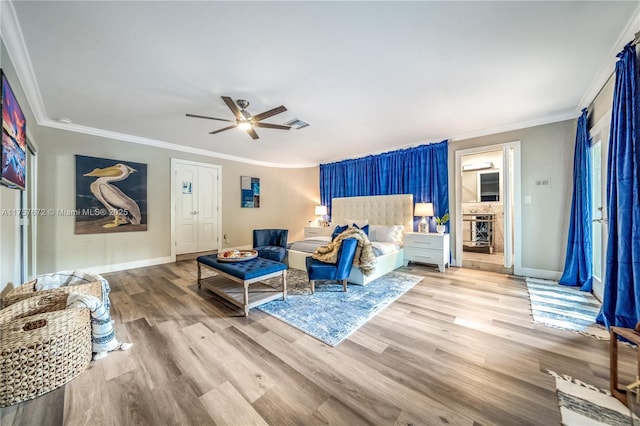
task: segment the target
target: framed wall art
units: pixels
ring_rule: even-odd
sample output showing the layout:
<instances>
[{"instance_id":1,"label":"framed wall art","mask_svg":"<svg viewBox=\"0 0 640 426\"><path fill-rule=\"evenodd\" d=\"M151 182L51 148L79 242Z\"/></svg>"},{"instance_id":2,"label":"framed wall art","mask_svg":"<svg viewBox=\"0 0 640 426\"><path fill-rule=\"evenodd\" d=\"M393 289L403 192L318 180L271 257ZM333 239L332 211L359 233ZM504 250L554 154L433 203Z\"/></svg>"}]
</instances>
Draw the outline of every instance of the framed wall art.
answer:
<instances>
[{"instance_id":1,"label":"framed wall art","mask_svg":"<svg viewBox=\"0 0 640 426\"><path fill-rule=\"evenodd\" d=\"M147 164L79 155L76 155L76 191L75 234L81 234L142 231L147 231Z\"/></svg>"},{"instance_id":2,"label":"framed wall art","mask_svg":"<svg viewBox=\"0 0 640 426\"><path fill-rule=\"evenodd\" d=\"M260 179L255 177L241 176L241 207L246 208L260 208Z\"/></svg>"}]
</instances>

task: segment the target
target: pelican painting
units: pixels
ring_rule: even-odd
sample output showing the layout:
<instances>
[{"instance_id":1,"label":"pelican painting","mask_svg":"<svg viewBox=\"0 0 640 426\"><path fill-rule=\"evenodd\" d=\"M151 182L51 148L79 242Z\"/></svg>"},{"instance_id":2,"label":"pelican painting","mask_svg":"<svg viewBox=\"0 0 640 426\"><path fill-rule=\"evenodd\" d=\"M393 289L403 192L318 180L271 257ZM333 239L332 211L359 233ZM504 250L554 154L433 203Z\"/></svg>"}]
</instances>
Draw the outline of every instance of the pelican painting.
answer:
<instances>
[{"instance_id":1,"label":"pelican painting","mask_svg":"<svg viewBox=\"0 0 640 426\"><path fill-rule=\"evenodd\" d=\"M97 233L146 230L146 165L137 163L125 162L90 157L76 156L76 180L77 184L76 233ZM145 201L142 208L138 202L141 198Z\"/></svg>"}]
</instances>

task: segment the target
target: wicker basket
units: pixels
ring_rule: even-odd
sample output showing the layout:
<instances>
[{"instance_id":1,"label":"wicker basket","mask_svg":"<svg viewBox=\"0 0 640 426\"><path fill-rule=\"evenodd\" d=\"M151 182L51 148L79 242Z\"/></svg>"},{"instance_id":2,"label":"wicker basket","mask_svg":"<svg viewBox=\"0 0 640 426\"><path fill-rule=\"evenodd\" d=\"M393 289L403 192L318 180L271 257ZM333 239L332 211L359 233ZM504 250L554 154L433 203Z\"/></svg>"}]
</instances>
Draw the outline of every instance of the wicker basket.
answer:
<instances>
[{"instance_id":1,"label":"wicker basket","mask_svg":"<svg viewBox=\"0 0 640 426\"><path fill-rule=\"evenodd\" d=\"M17 287L7 293L3 300L2 307L7 307L22 300L38 295L45 294L52 291L61 291L67 293L79 293L94 296L102 300L102 286L101 282L97 281L84 284L75 284L61 287L51 290L36 290L36 280L32 280Z\"/></svg>"},{"instance_id":2,"label":"wicker basket","mask_svg":"<svg viewBox=\"0 0 640 426\"><path fill-rule=\"evenodd\" d=\"M47 294L38 295L16 303L0 311L0 408L32 399L58 388L71 380L85 370L90 363L92 354L90 317L89 310L85 308L65 309L68 294L62 291L48 291Z\"/></svg>"}]
</instances>

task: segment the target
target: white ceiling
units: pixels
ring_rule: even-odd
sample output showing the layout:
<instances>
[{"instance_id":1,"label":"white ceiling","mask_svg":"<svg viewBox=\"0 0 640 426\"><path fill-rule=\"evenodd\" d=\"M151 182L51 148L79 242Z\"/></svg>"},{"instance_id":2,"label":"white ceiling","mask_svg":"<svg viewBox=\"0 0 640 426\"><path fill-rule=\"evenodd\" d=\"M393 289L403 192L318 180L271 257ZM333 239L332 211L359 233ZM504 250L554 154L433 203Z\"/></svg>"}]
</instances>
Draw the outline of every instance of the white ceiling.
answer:
<instances>
[{"instance_id":1,"label":"white ceiling","mask_svg":"<svg viewBox=\"0 0 640 426\"><path fill-rule=\"evenodd\" d=\"M41 124L100 134L115 132L123 139L166 146L183 145L194 151L206 150L222 157L292 166L317 164L432 142L572 118L590 101L609 75L627 32L640 29L638 2L234 2L195 1L127 2L111 1L14 1L8 17L17 17L32 70L23 70L15 42L6 43L29 99ZM255 141L238 128L214 135L207 134L227 123L185 117L185 112L231 119L232 115L219 96L248 99L253 115L282 104L289 110L264 121L279 124L296 117L311 123L311 127L290 131L258 129L260 139ZM71 127L58 122L59 118L71 119Z\"/></svg>"}]
</instances>

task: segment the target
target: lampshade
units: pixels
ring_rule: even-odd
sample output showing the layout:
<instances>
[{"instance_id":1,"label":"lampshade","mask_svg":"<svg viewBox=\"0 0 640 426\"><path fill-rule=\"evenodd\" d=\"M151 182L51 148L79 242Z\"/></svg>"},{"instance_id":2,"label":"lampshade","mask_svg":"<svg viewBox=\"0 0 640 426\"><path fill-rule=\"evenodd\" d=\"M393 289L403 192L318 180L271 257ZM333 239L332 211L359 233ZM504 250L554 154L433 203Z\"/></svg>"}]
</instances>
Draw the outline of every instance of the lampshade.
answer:
<instances>
[{"instance_id":1,"label":"lampshade","mask_svg":"<svg viewBox=\"0 0 640 426\"><path fill-rule=\"evenodd\" d=\"M432 203L416 203L415 206L414 215L417 216L434 216L434 212L433 205Z\"/></svg>"},{"instance_id":2,"label":"lampshade","mask_svg":"<svg viewBox=\"0 0 640 426\"><path fill-rule=\"evenodd\" d=\"M315 207L315 215L320 216L328 215L327 214L327 207L322 205Z\"/></svg>"}]
</instances>

